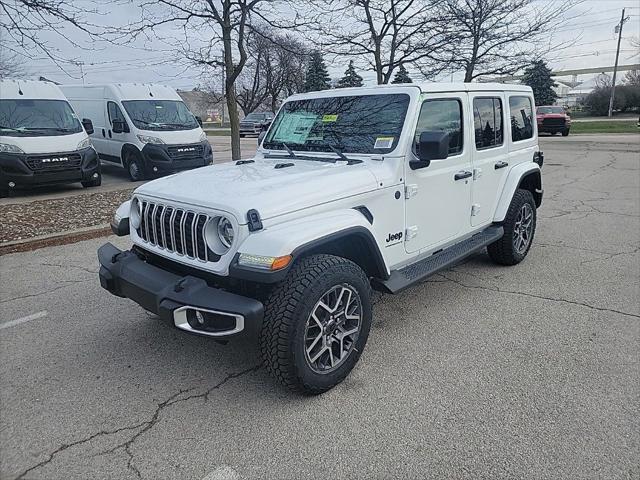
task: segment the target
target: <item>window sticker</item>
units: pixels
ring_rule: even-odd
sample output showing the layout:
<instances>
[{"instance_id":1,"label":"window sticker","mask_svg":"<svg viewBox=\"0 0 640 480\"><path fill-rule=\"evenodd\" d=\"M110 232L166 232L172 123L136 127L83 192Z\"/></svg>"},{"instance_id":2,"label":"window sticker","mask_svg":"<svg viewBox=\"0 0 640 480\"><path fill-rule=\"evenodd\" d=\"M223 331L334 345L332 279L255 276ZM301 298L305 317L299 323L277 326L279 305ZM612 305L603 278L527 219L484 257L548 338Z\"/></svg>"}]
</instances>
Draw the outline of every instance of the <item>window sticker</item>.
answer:
<instances>
[{"instance_id":1,"label":"window sticker","mask_svg":"<svg viewBox=\"0 0 640 480\"><path fill-rule=\"evenodd\" d=\"M394 139L394 137L377 137L374 145L374 149L388 149L392 147Z\"/></svg>"},{"instance_id":2,"label":"window sticker","mask_svg":"<svg viewBox=\"0 0 640 480\"><path fill-rule=\"evenodd\" d=\"M323 115L322 120L323 123L330 122L336 122L338 118L338 117L337 113L336 115Z\"/></svg>"},{"instance_id":3,"label":"window sticker","mask_svg":"<svg viewBox=\"0 0 640 480\"><path fill-rule=\"evenodd\" d=\"M317 119L317 116L304 113L292 113L286 115L281 122L272 141L279 142L303 144L306 141L310 131Z\"/></svg>"}]
</instances>

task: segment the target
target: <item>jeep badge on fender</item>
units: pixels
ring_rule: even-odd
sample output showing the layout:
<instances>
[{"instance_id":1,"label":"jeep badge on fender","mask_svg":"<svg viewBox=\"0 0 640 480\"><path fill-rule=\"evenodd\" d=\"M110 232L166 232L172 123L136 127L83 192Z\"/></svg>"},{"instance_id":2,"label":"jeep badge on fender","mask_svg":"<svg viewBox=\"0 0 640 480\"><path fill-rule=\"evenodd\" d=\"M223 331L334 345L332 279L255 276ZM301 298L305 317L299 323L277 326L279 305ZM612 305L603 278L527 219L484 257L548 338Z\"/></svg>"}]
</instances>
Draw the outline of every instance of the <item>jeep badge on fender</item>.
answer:
<instances>
[{"instance_id":1,"label":"jeep badge on fender","mask_svg":"<svg viewBox=\"0 0 640 480\"><path fill-rule=\"evenodd\" d=\"M353 88L298 94L287 99L264 136L253 159L210 166L145 183L116 212L111 228L120 235L129 234L134 247L124 252L108 243L99 248L100 284L116 296L127 297L186 332L224 341L243 335L257 336L266 370L288 388L310 394L324 393L342 381L355 367L367 343L373 315L372 289L395 294L485 248L493 262L512 266L524 260L533 242L543 192L539 151L533 93L528 86L484 83L434 84L427 83ZM483 125L474 132L467 125Z\"/></svg>"}]
</instances>

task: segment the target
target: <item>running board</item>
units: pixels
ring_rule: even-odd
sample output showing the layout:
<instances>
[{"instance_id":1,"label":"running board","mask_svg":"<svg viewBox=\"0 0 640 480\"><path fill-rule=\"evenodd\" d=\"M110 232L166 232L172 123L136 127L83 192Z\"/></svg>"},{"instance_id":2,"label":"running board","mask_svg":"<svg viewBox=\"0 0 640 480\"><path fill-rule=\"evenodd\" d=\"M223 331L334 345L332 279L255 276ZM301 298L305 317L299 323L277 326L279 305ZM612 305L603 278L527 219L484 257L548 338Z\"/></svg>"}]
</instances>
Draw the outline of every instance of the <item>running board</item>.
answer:
<instances>
[{"instance_id":1,"label":"running board","mask_svg":"<svg viewBox=\"0 0 640 480\"><path fill-rule=\"evenodd\" d=\"M373 287L388 293L397 293L445 268L450 267L501 238L504 233L503 226L491 226L467 239L435 253L417 262L398 270L392 271L388 280L376 280Z\"/></svg>"}]
</instances>

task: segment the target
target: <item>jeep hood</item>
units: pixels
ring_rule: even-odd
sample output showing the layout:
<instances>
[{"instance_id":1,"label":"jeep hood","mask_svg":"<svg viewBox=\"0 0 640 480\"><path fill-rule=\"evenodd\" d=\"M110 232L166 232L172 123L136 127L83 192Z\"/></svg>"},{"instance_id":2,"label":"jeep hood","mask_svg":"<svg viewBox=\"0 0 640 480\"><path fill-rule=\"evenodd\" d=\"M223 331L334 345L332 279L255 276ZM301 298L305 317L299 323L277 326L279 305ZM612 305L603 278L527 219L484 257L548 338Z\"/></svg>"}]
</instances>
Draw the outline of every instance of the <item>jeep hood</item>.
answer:
<instances>
[{"instance_id":1,"label":"jeep hood","mask_svg":"<svg viewBox=\"0 0 640 480\"><path fill-rule=\"evenodd\" d=\"M238 165L232 162L190 170L149 182L139 187L135 192L145 196L151 196L164 200L169 204L178 202L206 209L210 208L227 212L235 216L239 223L246 223L246 212L251 209L256 209L264 219L371 191L377 188L378 182L366 163L348 165L344 162L328 163L324 162L283 158L279 159L256 159L254 163Z\"/></svg>"}]
</instances>

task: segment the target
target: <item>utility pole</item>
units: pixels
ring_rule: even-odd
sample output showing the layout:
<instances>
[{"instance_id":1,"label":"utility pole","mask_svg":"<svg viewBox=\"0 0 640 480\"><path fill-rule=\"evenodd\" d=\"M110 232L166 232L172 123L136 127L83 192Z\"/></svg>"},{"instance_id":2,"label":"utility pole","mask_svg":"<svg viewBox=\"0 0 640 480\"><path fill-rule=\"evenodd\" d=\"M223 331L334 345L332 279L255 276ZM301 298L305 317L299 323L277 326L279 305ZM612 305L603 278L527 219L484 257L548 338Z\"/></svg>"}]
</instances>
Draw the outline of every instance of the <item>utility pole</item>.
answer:
<instances>
[{"instance_id":1,"label":"utility pole","mask_svg":"<svg viewBox=\"0 0 640 480\"><path fill-rule=\"evenodd\" d=\"M619 55L623 26L625 22L629 17L625 18L625 10L623 7L620 23L616 27L618 35L617 47L614 68L613 72L612 85L609 107L608 113L608 117L612 117L614 104L615 94L616 79L618 63Z\"/></svg>"}]
</instances>

